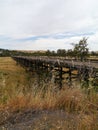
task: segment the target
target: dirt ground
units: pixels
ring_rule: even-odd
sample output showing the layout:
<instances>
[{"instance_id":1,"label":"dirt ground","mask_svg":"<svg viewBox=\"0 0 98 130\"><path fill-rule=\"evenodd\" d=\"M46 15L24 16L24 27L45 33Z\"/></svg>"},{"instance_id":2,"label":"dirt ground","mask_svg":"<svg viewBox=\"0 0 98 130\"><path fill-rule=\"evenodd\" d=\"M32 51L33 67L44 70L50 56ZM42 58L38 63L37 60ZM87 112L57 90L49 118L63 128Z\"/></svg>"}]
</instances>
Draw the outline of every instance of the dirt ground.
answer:
<instances>
[{"instance_id":1,"label":"dirt ground","mask_svg":"<svg viewBox=\"0 0 98 130\"><path fill-rule=\"evenodd\" d=\"M70 125L68 124L71 123L72 123L71 125L73 124L76 129L75 122L77 120L74 120L73 115L70 115L61 110L51 111L46 110L42 111L29 110L22 113L17 113L11 116L1 125L0 130L65 130L65 129L67 130ZM74 130L72 129L70 128L70 130ZM68 121L69 123L67 123Z\"/></svg>"}]
</instances>

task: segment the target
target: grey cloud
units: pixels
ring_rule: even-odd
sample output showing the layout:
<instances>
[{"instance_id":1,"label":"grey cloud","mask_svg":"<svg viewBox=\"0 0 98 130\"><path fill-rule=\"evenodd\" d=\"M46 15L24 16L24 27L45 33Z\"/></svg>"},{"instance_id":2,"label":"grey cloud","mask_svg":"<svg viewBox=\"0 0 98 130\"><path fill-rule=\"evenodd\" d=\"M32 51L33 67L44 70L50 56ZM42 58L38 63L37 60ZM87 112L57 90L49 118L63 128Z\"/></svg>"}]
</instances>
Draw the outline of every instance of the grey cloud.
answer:
<instances>
[{"instance_id":1,"label":"grey cloud","mask_svg":"<svg viewBox=\"0 0 98 130\"><path fill-rule=\"evenodd\" d=\"M0 0L0 34L5 35L14 39L14 36L19 37L25 36L27 37L33 35L31 36L49 35L60 34L58 33L68 32L71 34L75 33L77 34L81 33L96 32L98 29L98 1L96 0Z\"/></svg>"},{"instance_id":2,"label":"grey cloud","mask_svg":"<svg viewBox=\"0 0 98 130\"><path fill-rule=\"evenodd\" d=\"M1 31L5 33L12 33L10 34L17 33L17 34L24 33L30 34L32 33L34 35L38 35L42 34L51 33L61 32L65 30L68 31L80 31L81 27L83 28L82 25L83 24L87 25L89 23L85 23L81 22L81 24L80 21L85 21L85 19L87 19L91 18L90 13L91 15L92 11L96 4L91 4L94 3L94 0L71 0L28 0L29 1L25 0L4 0L4 2L0 2L3 4L1 4L2 8L0 12L1 21L0 23L1 27ZM79 25L80 22L81 25Z\"/></svg>"}]
</instances>

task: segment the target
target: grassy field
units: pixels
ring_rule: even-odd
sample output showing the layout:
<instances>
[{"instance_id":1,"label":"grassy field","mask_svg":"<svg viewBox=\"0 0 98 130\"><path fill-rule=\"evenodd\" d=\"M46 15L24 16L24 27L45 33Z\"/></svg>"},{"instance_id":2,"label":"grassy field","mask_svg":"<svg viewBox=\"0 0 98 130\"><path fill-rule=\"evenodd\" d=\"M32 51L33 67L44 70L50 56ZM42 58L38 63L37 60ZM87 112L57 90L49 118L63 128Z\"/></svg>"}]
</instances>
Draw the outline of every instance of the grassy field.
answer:
<instances>
[{"instance_id":1,"label":"grassy field","mask_svg":"<svg viewBox=\"0 0 98 130\"><path fill-rule=\"evenodd\" d=\"M11 99L16 96L20 94L20 93L24 93L28 91L26 90L30 90L27 88L30 87L30 76L25 71L22 67L16 65L15 60L14 62L11 58L7 57L5 58L0 58L0 103L7 103L9 99Z\"/></svg>"},{"instance_id":2,"label":"grassy field","mask_svg":"<svg viewBox=\"0 0 98 130\"><path fill-rule=\"evenodd\" d=\"M97 93L92 89L86 90L82 90L76 87L77 88L69 88L65 87L65 88L59 91L54 91L53 87L54 87L52 84L48 83L48 88L44 91L42 85L42 89L37 87L37 88L36 92L35 89L33 85L33 80L31 74L27 73L21 66L17 65L15 61L12 59L8 57L5 58L0 58L0 124L6 124L6 122L10 122L9 119L15 120L16 124L17 123L16 119L20 119L17 117L19 116L22 118L21 114L22 116L27 110L32 111L32 110L36 111L36 113L38 116L37 112L42 111L46 111L50 112L50 114L44 114L40 117L36 116L36 120L34 121L30 124L30 128L26 128L23 130L98 130L98 93ZM28 113L26 113L26 117L28 117ZM60 111L63 111L63 115L62 112L60 115ZM20 126L22 126L21 123ZM14 119L13 117L14 114Z\"/></svg>"}]
</instances>

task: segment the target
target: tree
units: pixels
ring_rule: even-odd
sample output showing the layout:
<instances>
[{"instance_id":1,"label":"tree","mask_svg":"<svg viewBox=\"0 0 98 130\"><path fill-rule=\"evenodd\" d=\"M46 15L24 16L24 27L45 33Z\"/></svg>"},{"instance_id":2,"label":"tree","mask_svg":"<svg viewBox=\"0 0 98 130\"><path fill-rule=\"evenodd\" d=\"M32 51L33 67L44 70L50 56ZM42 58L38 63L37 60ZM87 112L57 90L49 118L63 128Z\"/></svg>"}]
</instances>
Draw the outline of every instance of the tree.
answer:
<instances>
[{"instance_id":1,"label":"tree","mask_svg":"<svg viewBox=\"0 0 98 130\"><path fill-rule=\"evenodd\" d=\"M73 50L72 49L68 49L67 52L67 56L70 58L74 57L73 56Z\"/></svg>"},{"instance_id":2,"label":"tree","mask_svg":"<svg viewBox=\"0 0 98 130\"><path fill-rule=\"evenodd\" d=\"M81 60L82 61L86 60L86 59L88 56L89 50L87 46L88 46L87 42L87 38L84 37L84 38L79 41L79 43L74 45L74 51L73 49L74 56Z\"/></svg>"},{"instance_id":3,"label":"tree","mask_svg":"<svg viewBox=\"0 0 98 130\"><path fill-rule=\"evenodd\" d=\"M66 56L66 50L64 49L58 49L57 51L57 55L60 56Z\"/></svg>"},{"instance_id":4,"label":"tree","mask_svg":"<svg viewBox=\"0 0 98 130\"><path fill-rule=\"evenodd\" d=\"M47 56L50 56L51 55L51 51L49 50L47 50L46 53Z\"/></svg>"}]
</instances>

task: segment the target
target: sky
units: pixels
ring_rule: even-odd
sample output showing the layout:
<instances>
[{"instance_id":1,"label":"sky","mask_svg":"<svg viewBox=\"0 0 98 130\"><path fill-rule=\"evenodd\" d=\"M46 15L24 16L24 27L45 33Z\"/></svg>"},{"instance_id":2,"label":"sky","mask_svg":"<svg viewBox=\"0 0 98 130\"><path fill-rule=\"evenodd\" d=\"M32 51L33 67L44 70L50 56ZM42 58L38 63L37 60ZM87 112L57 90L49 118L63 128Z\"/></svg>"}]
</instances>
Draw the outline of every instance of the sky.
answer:
<instances>
[{"instance_id":1,"label":"sky","mask_svg":"<svg viewBox=\"0 0 98 130\"><path fill-rule=\"evenodd\" d=\"M84 37L88 38L87 43L88 41L88 46L91 51L98 51L98 0L0 0L0 48L16 50L46 50L69 49L73 48L72 43L77 43Z\"/></svg>"}]
</instances>

